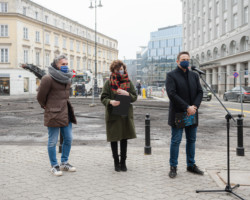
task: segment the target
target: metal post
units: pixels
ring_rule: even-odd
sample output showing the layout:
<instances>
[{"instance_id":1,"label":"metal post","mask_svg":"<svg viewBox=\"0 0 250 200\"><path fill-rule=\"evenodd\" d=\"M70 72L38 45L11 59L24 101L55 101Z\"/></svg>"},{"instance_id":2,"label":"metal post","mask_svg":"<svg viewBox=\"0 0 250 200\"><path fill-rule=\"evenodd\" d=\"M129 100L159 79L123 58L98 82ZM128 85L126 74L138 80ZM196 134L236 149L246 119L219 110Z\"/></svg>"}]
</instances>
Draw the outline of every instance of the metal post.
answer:
<instances>
[{"instance_id":1,"label":"metal post","mask_svg":"<svg viewBox=\"0 0 250 200\"><path fill-rule=\"evenodd\" d=\"M148 114L146 114L145 123L145 143L144 154L147 155L151 155L151 151L150 140L150 115Z\"/></svg>"},{"instance_id":2,"label":"metal post","mask_svg":"<svg viewBox=\"0 0 250 200\"><path fill-rule=\"evenodd\" d=\"M60 130L60 142L59 149L59 153L62 153L62 148L63 138Z\"/></svg>"},{"instance_id":3,"label":"metal post","mask_svg":"<svg viewBox=\"0 0 250 200\"><path fill-rule=\"evenodd\" d=\"M237 156L244 156L243 138L243 115L238 114L240 115L238 115L237 124L237 145L236 152Z\"/></svg>"}]
</instances>

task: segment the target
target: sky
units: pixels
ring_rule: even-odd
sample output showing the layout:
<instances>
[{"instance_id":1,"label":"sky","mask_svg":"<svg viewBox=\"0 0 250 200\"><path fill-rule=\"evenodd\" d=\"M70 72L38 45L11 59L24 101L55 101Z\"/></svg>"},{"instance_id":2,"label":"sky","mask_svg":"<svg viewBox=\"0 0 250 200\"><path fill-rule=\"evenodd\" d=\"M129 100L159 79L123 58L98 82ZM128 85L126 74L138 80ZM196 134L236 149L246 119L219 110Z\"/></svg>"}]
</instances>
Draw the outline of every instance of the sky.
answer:
<instances>
[{"instance_id":1,"label":"sky","mask_svg":"<svg viewBox=\"0 0 250 200\"><path fill-rule=\"evenodd\" d=\"M135 59L136 53L140 46L147 46L150 39L150 32L156 31L160 28L183 23L182 22L182 5L181 0L101 0L103 7L97 9L97 31L101 33L117 40L119 53L118 54L118 59ZM95 29L95 20L94 9L90 9L90 0L31 0L53 11L73 20L90 28ZM99 1L100 0L96 0L98 5Z\"/></svg>"}]
</instances>

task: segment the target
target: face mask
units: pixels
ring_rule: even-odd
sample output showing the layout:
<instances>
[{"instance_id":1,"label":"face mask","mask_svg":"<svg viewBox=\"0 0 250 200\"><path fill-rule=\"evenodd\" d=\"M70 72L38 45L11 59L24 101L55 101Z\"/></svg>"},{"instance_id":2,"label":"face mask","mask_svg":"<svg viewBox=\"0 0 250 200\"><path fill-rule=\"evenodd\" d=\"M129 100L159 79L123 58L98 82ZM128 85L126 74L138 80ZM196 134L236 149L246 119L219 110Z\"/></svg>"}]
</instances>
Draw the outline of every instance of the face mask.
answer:
<instances>
[{"instance_id":1,"label":"face mask","mask_svg":"<svg viewBox=\"0 0 250 200\"><path fill-rule=\"evenodd\" d=\"M61 66L61 69L60 70L65 73L68 73L68 66Z\"/></svg>"},{"instance_id":2,"label":"face mask","mask_svg":"<svg viewBox=\"0 0 250 200\"><path fill-rule=\"evenodd\" d=\"M119 70L119 72L122 76L124 74L124 70Z\"/></svg>"},{"instance_id":3,"label":"face mask","mask_svg":"<svg viewBox=\"0 0 250 200\"><path fill-rule=\"evenodd\" d=\"M185 69L187 69L189 65L189 61L181 61L180 64L181 67Z\"/></svg>"}]
</instances>

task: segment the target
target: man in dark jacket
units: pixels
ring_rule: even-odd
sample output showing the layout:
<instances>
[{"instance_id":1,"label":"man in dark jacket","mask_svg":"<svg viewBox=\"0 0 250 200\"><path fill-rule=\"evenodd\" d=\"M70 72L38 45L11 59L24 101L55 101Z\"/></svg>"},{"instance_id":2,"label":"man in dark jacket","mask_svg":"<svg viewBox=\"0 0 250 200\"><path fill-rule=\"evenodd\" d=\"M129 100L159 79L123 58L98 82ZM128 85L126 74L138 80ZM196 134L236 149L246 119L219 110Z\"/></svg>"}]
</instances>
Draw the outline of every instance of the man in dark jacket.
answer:
<instances>
[{"instance_id":1,"label":"man in dark jacket","mask_svg":"<svg viewBox=\"0 0 250 200\"><path fill-rule=\"evenodd\" d=\"M71 78L73 74L68 68L68 63L67 59L63 54L54 59L54 61L48 69L49 74L42 77L40 85L38 89L37 99L42 108L45 109L44 114L44 125L48 127L48 153L51 165L52 166L51 171L54 175L59 176L63 174L61 170L74 172L77 169L68 163L68 158L70 153L72 140L72 123L76 123L76 120L73 109L69 100L69 93L71 81ZM56 154L56 145L58 140L59 130L63 136L62 153L61 158L61 162L60 167L57 161Z\"/></svg>"},{"instance_id":2,"label":"man in dark jacket","mask_svg":"<svg viewBox=\"0 0 250 200\"><path fill-rule=\"evenodd\" d=\"M168 124L171 126L172 132L170 151L170 170L169 174L170 178L176 177L177 173L178 158L179 150L179 146L181 142L182 137L183 129L185 129L186 137L186 155L187 171L197 174L203 175L203 173L195 164L195 147L196 135L198 123L198 109L202 101L203 91L201 87L198 75L188 69L190 57L188 52L180 52L177 58L177 63L178 67L172 71L167 74L166 83L166 88L168 96L170 100ZM177 113L186 113L187 116L195 115L197 119L197 123L192 125L186 126L183 128L177 128L175 120Z\"/></svg>"}]
</instances>

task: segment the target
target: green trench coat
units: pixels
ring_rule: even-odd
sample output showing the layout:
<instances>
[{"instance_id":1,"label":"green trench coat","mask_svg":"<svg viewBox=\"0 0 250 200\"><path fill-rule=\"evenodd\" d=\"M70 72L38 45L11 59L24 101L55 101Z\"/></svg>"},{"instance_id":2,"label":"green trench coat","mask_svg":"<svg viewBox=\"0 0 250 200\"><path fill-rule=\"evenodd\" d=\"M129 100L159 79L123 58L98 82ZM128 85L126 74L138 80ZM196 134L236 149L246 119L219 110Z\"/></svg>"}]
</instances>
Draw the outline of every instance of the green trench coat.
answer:
<instances>
[{"instance_id":1,"label":"green trench coat","mask_svg":"<svg viewBox=\"0 0 250 200\"><path fill-rule=\"evenodd\" d=\"M113 106L110 104L110 100L114 100L115 98L114 94L111 89L110 85L110 81L109 80L105 82L102 92L101 97L101 102L104 104L105 108L106 133L108 142L119 141L123 139L131 139L136 138L135 128L134 124L133 115L133 106L131 103L130 105L127 117L124 117L116 115L111 114ZM131 102L135 102L137 100L137 96L136 91L131 81L129 93L131 97Z\"/></svg>"}]
</instances>

